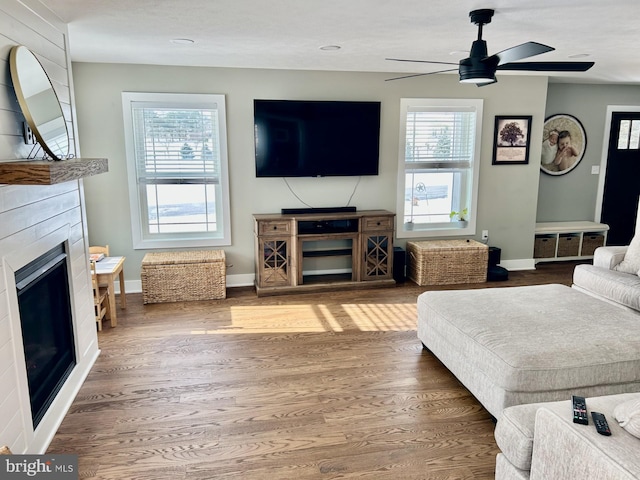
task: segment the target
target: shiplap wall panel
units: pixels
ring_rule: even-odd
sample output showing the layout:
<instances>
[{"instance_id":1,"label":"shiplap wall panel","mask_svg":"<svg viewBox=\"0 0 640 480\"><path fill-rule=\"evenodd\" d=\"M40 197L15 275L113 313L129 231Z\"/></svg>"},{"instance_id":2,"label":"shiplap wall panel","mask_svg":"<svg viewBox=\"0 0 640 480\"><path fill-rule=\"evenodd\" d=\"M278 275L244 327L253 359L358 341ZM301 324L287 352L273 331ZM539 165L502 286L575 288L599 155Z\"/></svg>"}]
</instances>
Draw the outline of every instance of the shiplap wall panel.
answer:
<instances>
[{"instance_id":1,"label":"shiplap wall panel","mask_svg":"<svg viewBox=\"0 0 640 480\"><path fill-rule=\"evenodd\" d=\"M61 211L65 211L78 206L78 197L73 191L56 197L54 203L43 203L29 204L19 208L0 213L0 238L8 237L17 231L21 231L55 216ZM16 230L12 231L10 225L17 226Z\"/></svg>"},{"instance_id":2,"label":"shiplap wall panel","mask_svg":"<svg viewBox=\"0 0 640 480\"><path fill-rule=\"evenodd\" d=\"M63 417L72 398L93 363L98 352L95 320L88 272L86 229L82 204L82 182L74 181L50 186L24 186L0 185L0 420L0 444L9 446L14 453L43 453ZM28 256L62 234L69 236L65 239L68 250L75 339L79 354L78 363L36 432L32 429L21 340L15 292L8 291L8 281L13 290L14 259ZM1 0L0 5L0 134L0 162L26 158L32 147L23 143L22 132L23 117L16 99L10 74L8 61L10 49L16 45L24 45L34 53L49 76L60 101L71 138L71 152L75 152L73 98L68 70L70 66L67 49L66 26L37 0Z\"/></svg>"},{"instance_id":3,"label":"shiplap wall panel","mask_svg":"<svg viewBox=\"0 0 640 480\"><path fill-rule=\"evenodd\" d=\"M46 9L38 2L22 2L19 4L16 2L2 2L0 9L6 13L12 18L20 22L28 30L33 30L39 32L40 36L50 42L55 44L64 52L65 46L64 24L49 14L47 21L43 18L47 13Z\"/></svg>"},{"instance_id":4,"label":"shiplap wall panel","mask_svg":"<svg viewBox=\"0 0 640 480\"><path fill-rule=\"evenodd\" d=\"M9 185L0 190L0 204L4 210L10 210L24 206L28 204L32 204L45 201L53 201L52 199L59 195L77 190L77 186L69 182L47 186L34 185L33 188L25 188L19 185Z\"/></svg>"}]
</instances>

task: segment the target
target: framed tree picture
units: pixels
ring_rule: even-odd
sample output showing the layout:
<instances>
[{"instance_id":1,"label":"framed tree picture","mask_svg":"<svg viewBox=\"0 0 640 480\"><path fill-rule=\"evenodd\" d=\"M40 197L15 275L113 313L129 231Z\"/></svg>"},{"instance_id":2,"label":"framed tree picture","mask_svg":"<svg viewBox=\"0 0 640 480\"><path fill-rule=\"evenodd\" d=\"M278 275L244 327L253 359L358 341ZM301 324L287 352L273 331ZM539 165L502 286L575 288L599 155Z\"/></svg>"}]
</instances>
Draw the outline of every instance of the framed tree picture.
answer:
<instances>
[{"instance_id":1,"label":"framed tree picture","mask_svg":"<svg viewBox=\"0 0 640 480\"><path fill-rule=\"evenodd\" d=\"M529 159L530 141L530 135L532 116L495 116L495 133L492 164L496 165L513 164L528 164Z\"/></svg>"},{"instance_id":2,"label":"framed tree picture","mask_svg":"<svg viewBox=\"0 0 640 480\"><path fill-rule=\"evenodd\" d=\"M557 114L546 118L543 129L543 138L540 169L545 173L551 175L563 175L568 173L576 167L582 159L586 149L587 139L585 131L582 125L578 119L568 114Z\"/></svg>"}]
</instances>

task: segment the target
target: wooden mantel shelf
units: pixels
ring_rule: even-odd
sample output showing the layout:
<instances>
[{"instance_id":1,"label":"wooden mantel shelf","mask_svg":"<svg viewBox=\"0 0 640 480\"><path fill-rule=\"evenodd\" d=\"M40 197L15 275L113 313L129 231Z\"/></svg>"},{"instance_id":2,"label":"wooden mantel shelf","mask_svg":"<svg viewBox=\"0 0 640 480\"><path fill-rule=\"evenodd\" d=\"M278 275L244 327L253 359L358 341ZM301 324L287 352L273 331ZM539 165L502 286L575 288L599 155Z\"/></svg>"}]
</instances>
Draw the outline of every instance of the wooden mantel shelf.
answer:
<instances>
[{"instance_id":1,"label":"wooden mantel shelf","mask_svg":"<svg viewBox=\"0 0 640 480\"><path fill-rule=\"evenodd\" d=\"M73 158L59 161L28 160L0 162L0 184L25 185L51 185L78 179L103 173L108 171L108 160L104 158Z\"/></svg>"}]
</instances>

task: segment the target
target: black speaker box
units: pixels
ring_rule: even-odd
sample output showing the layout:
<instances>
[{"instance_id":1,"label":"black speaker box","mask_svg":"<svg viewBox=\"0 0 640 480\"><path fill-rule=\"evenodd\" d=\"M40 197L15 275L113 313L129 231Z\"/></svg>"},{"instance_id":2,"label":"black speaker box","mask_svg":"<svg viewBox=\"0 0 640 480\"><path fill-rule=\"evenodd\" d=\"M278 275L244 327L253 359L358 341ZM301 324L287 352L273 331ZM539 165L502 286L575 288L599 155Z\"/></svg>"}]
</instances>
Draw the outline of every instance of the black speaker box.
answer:
<instances>
[{"instance_id":1,"label":"black speaker box","mask_svg":"<svg viewBox=\"0 0 640 480\"><path fill-rule=\"evenodd\" d=\"M497 247L489 247L488 256L488 265L489 267L496 266L500 263L501 257L501 249Z\"/></svg>"},{"instance_id":2,"label":"black speaker box","mask_svg":"<svg viewBox=\"0 0 640 480\"><path fill-rule=\"evenodd\" d=\"M489 266L487 274L487 281L504 281L508 280L508 270L502 267L498 266Z\"/></svg>"},{"instance_id":3,"label":"black speaker box","mask_svg":"<svg viewBox=\"0 0 640 480\"><path fill-rule=\"evenodd\" d=\"M394 247L393 268L393 277L396 283L401 283L405 282L406 278L406 254L404 249L400 247Z\"/></svg>"}]
</instances>

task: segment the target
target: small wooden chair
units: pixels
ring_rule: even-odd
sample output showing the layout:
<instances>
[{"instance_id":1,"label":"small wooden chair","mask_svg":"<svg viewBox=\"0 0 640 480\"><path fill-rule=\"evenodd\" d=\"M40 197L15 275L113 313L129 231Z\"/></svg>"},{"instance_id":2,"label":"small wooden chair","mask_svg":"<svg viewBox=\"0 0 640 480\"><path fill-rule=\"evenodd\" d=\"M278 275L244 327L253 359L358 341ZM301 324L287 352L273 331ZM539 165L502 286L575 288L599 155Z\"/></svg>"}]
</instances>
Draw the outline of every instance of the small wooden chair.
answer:
<instances>
[{"instance_id":1,"label":"small wooden chair","mask_svg":"<svg viewBox=\"0 0 640 480\"><path fill-rule=\"evenodd\" d=\"M92 254L97 254L101 253L108 257L109 255L109 245L104 245L106 246L90 246L89 249L89 253Z\"/></svg>"},{"instance_id":2,"label":"small wooden chair","mask_svg":"<svg viewBox=\"0 0 640 480\"><path fill-rule=\"evenodd\" d=\"M97 326L100 332L102 329L102 320L105 318L109 319L111 315L110 311L108 294L109 292L108 287L103 287L98 284L95 261L90 262L91 268L92 285L94 300L94 307Z\"/></svg>"}]
</instances>

